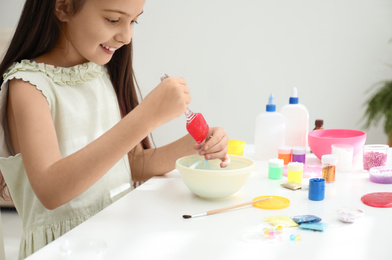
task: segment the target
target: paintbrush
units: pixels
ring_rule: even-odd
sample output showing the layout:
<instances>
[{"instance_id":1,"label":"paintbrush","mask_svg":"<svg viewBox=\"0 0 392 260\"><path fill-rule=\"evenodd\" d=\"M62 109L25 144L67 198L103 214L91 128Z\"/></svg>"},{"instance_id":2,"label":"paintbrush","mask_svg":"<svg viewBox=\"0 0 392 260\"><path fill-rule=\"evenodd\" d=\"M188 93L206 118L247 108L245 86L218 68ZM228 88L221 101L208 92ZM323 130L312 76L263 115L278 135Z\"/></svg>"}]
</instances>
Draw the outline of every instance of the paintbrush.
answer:
<instances>
[{"instance_id":1,"label":"paintbrush","mask_svg":"<svg viewBox=\"0 0 392 260\"><path fill-rule=\"evenodd\" d=\"M228 210L236 208L241 207L252 204L262 201L270 199L272 199L272 197L266 197L264 198L252 201L250 201L238 204L235 205L222 208L208 211L191 215L183 215L183 218L187 218L185 219L191 218L205 216L214 214L222 212Z\"/></svg>"}]
</instances>

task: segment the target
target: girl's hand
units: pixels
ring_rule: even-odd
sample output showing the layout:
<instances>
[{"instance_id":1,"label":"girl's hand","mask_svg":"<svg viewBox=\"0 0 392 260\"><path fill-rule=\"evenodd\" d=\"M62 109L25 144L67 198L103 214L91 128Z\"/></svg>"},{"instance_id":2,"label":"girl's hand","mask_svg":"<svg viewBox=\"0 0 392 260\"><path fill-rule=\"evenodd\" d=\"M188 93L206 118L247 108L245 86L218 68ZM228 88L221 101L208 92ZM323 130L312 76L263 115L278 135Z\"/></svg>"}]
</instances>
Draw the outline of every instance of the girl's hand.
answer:
<instances>
[{"instance_id":1,"label":"girl's hand","mask_svg":"<svg viewBox=\"0 0 392 260\"><path fill-rule=\"evenodd\" d=\"M191 102L191 98L189 92L185 79L176 77L168 77L170 78L163 79L159 85L149 93L146 97L140 104L146 109L149 119L153 122L155 127L159 126L171 120L172 119L181 115L186 111L187 105Z\"/></svg>"},{"instance_id":2,"label":"girl's hand","mask_svg":"<svg viewBox=\"0 0 392 260\"><path fill-rule=\"evenodd\" d=\"M224 129L220 127L211 127L209 133L207 137L202 143L194 145L194 149L199 150L199 154L204 156L206 160L215 159L219 159L222 161L220 165L223 168L230 164L230 159L227 154L228 146L228 142L229 138Z\"/></svg>"}]
</instances>

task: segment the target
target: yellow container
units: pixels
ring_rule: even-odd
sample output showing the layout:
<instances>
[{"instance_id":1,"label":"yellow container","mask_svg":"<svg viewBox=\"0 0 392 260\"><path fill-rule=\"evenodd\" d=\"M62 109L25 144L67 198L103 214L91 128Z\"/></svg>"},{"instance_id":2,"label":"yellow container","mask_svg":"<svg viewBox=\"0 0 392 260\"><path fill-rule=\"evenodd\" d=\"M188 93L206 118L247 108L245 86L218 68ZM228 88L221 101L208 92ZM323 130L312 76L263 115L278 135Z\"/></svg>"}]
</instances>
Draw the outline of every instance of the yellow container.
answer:
<instances>
[{"instance_id":1,"label":"yellow container","mask_svg":"<svg viewBox=\"0 0 392 260\"><path fill-rule=\"evenodd\" d=\"M293 183L302 184L303 168L303 163L297 162L290 162L287 167L287 178L288 183Z\"/></svg>"},{"instance_id":2,"label":"yellow container","mask_svg":"<svg viewBox=\"0 0 392 260\"><path fill-rule=\"evenodd\" d=\"M228 143L228 154L237 155L242 156L243 155L243 151L245 146L245 142L244 141L236 140L229 140Z\"/></svg>"}]
</instances>

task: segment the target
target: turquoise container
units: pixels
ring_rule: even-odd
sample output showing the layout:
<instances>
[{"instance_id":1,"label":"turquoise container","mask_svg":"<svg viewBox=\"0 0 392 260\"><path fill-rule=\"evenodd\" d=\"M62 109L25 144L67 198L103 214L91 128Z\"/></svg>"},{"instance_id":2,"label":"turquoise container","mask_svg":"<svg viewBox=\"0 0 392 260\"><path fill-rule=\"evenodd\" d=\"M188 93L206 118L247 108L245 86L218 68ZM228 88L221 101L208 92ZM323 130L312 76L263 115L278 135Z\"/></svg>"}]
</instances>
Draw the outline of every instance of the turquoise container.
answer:
<instances>
[{"instance_id":1,"label":"turquoise container","mask_svg":"<svg viewBox=\"0 0 392 260\"><path fill-rule=\"evenodd\" d=\"M271 179L277 180L282 178L284 161L283 159L270 159L268 165L268 177Z\"/></svg>"}]
</instances>

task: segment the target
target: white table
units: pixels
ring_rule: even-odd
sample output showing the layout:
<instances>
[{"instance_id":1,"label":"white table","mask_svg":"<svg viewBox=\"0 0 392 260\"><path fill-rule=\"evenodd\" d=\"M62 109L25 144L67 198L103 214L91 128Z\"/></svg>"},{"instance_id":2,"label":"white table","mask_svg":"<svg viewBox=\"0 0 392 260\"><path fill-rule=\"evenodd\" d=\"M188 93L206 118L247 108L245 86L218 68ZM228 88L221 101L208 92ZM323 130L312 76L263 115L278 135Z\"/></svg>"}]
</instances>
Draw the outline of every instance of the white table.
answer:
<instances>
[{"instance_id":1,"label":"white table","mask_svg":"<svg viewBox=\"0 0 392 260\"><path fill-rule=\"evenodd\" d=\"M29 257L28 260L60 259L60 247L66 239L85 238L98 238L104 240L108 246L104 259L225 259L315 259L319 260L326 259L375 260L392 259L392 214L392 208L375 208L364 205L360 200L363 195L374 192L392 192L392 184L376 184L369 181L367 174L358 169L348 173L337 173L335 182L326 184L325 200L317 202L308 200L308 190L293 191L281 187L280 184L286 181L285 177L280 180L270 180L267 176L267 163L258 161L257 166L244 188L238 193L224 200L206 200L193 195L183 183L178 172L174 171L163 177L153 178L95 216ZM328 223L328 228L323 232L316 232L293 228L284 228L281 241L264 239L262 228L271 226L264 222L264 216L293 215L311 214L321 217L323 223ZM290 207L278 210L266 210L249 206L223 213L198 218L184 219L182 215L202 212L247 201L262 195L278 195L290 199ZM351 224L344 223L338 220L337 210L344 206L362 209L365 214L361 219ZM301 241L290 241L290 234L301 234ZM316 164L321 162L311 154L306 160Z\"/></svg>"}]
</instances>

